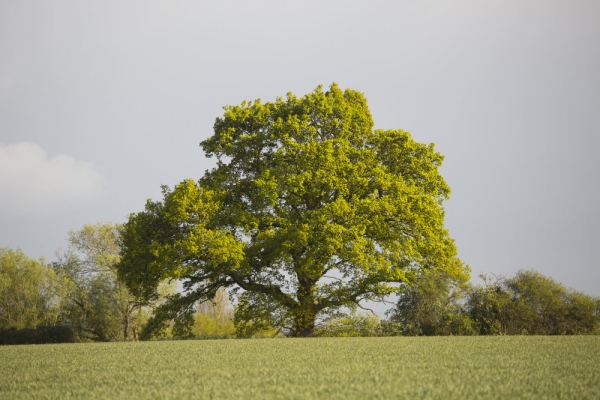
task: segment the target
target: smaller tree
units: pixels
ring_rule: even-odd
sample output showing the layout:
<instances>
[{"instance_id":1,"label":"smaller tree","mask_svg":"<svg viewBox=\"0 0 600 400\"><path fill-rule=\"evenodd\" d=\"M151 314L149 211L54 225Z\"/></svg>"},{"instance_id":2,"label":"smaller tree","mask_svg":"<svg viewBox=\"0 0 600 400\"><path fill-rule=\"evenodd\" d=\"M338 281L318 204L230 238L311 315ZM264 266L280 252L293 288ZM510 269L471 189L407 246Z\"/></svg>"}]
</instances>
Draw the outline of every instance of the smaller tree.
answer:
<instances>
[{"instance_id":1,"label":"smaller tree","mask_svg":"<svg viewBox=\"0 0 600 400\"><path fill-rule=\"evenodd\" d=\"M476 286L470 289L466 306L466 310L480 334L528 334L543 335L588 334L597 332L600 319L596 308L597 300L585 294L568 289L553 279L533 270L520 270L514 277L508 278L498 277L494 281L484 276L484 286Z\"/></svg>"},{"instance_id":2,"label":"smaller tree","mask_svg":"<svg viewBox=\"0 0 600 400\"><path fill-rule=\"evenodd\" d=\"M508 331L508 325L510 320L511 308L511 294L505 289L503 277L491 276L487 275L478 276L484 281L484 285L473 286L469 288L465 310L471 319L475 330L478 334L485 335L491 335L506 334Z\"/></svg>"},{"instance_id":3,"label":"smaller tree","mask_svg":"<svg viewBox=\"0 0 600 400\"><path fill-rule=\"evenodd\" d=\"M428 335L472 334L470 319L463 314L462 307L467 285L466 278L462 277L456 278L439 271L434 270L421 273L413 284L402 286L396 306L388 312L391 321L400 324L403 334L412 336L421 335Z\"/></svg>"},{"instance_id":4,"label":"smaller tree","mask_svg":"<svg viewBox=\"0 0 600 400\"><path fill-rule=\"evenodd\" d=\"M572 334L582 334L589 333L594 329L595 321L594 313L595 309L594 299L587 295L568 289L553 279L545 276L538 272L530 270L521 270L512 278L505 280L505 286L512 296L512 320L511 333L526 332L530 334L545 334L549 335Z\"/></svg>"},{"instance_id":5,"label":"smaller tree","mask_svg":"<svg viewBox=\"0 0 600 400\"><path fill-rule=\"evenodd\" d=\"M14 250L7 248L0 248L0 328L34 328L38 326L54 326L60 324L65 316L65 304L63 300L66 293L66 283L50 268L46 265L43 259L39 261L27 257L20 249Z\"/></svg>"},{"instance_id":6,"label":"smaller tree","mask_svg":"<svg viewBox=\"0 0 600 400\"><path fill-rule=\"evenodd\" d=\"M55 265L55 271L70 281L69 302L69 322L74 328L79 338L84 340L88 339L100 341L128 340L135 337L143 321L139 319L145 316L140 310L146 303L131 295L127 287L118 280L115 267L119 260L121 225L109 223L100 223L92 225L84 225L82 229L69 231L69 249L64 253L59 255L59 260Z\"/></svg>"}]
</instances>

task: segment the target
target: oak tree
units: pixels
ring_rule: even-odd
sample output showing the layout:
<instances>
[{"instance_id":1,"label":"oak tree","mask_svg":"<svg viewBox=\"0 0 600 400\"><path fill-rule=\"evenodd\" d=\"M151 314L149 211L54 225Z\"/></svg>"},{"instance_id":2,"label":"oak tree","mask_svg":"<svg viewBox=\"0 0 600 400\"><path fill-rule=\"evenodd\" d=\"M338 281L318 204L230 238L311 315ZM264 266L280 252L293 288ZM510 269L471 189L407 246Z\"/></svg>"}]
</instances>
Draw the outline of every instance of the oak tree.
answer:
<instances>
[{"instance_id":1,"label":"oak tree","mask_svg":"<svg viewBox=\"0 0 600 400\"><path fill-rule=\"evenodd\" d=\"M438 171L443 159L432 144L419 144L404 130L376 130L364 95L354 90L342 90L335 83L326 92L320 87L301 98L291 94L272 102L253 101L224 107L225 114L215 121L214 135L200 143L206 155L217 159L216 166L197 181L185 180L171 189L164 187L162 201L148 201L144 211L131 215L124 227L119 274L134 294L149 299L156 298L158 284L165 279L181 281L182 292L172 296L158 308L146 328L147 337L173 321L181 330L192 323L196 304L213 298L221 287L226 287L236 299L235 322L239 334L248 335L257 330L276 327L293 336L312 336L319 319L341 310L352 310L368 301L381 301L414 278L421 269L436 269L455 277L468 274L444 225L443 201L449 197L450 189Z\"/></svg>"}]
</instances>

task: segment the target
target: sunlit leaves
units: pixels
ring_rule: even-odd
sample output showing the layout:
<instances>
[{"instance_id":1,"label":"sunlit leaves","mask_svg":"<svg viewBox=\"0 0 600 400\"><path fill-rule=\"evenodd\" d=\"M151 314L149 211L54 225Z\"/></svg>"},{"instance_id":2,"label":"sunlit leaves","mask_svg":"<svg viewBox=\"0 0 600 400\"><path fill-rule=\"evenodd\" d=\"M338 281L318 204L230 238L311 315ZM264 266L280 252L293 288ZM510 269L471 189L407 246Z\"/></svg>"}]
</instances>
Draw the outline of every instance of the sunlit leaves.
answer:
<instances>
[{"instance_id":1,"label":"sunlit leaves","mask_svg":"<svg viewBox=\"0 0 600 400\"><path fill-rule=\"evenodd\" d=\"M442 204L451 191L437 170L444 158L431 145L416 143L408 133L400 130L376 130L364 96L353 90L342 91L335 83L325 92L321 86L303 98L290 94L273 102L254 101L224 107L224 115L215 121L214 135L200 143L206 154L217 158L217 167L209 171L196 183L190 180L183 181L171 191L165 190L163 202L148 202L145 212L132 215L125 229L121 275L134 287L151 296L161 279L180 279L198 301L210 296L214 285L227 286L257 295L244 294L237 320L240 326L259 326L251 319L278 310L278 318L271 318L294 335L311 335L317 316L345 307L353 308L363 300L379 300L398 289L415 270L435 268L457 277L468 274L457 257L455 247L443 225L444 214ZM328 282L326 276L335 276L335 282Z\"/></svg>"}]
</instances>

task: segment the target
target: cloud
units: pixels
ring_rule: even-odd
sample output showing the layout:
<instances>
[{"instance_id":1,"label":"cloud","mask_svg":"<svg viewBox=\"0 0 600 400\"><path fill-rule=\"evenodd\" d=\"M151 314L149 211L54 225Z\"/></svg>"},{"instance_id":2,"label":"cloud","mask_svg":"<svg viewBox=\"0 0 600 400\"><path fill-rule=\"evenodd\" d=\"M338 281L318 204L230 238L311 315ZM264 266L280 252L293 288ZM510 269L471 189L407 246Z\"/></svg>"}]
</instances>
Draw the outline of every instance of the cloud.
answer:
<instances>
[{"instance_id":1,"label":"cloud","mask_svg":"<svg viewBox=\"0 0 600 400\"><path fill-rule=\"evenodd\" d=\"M91 202L99 195L106 184L105 178L90 165L65 155L49 157L45 150L38 145L30 142L21 142L13 144L6 144L0 143L0 214L9 215L26 213L31 214L47 214L64 210Z\"/></svg>"}]
</instances>

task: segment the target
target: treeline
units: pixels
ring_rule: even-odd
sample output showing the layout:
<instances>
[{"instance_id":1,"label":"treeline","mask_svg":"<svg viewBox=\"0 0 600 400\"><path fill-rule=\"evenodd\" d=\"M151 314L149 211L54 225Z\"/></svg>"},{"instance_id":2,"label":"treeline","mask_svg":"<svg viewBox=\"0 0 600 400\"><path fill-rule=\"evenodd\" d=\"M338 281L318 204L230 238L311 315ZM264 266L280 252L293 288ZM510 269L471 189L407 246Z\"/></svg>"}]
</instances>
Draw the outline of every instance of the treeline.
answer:
<instances>
[{"instance_id":1,"label":"treeline","mask_svg":"<svg viewBox=\"0 0 600 400\"><path fill-rule=\"evenodd\" d=\"M115 267L120 259L119 237L121 226L112 224L95 224L69 233L69 247L58 255L58 261L51 263L29 258L20 250L0 248L0 344L87 341L114 341L143 339L143 328L157 306L170 296L177 296L177 285L164 283L158 297L144 301L132 295L120 280ZM600 299L569 289L552 279L534 271L520 271L512 277L485 277L482 286L454 280L445 274L425 271L411 284L403 287L396 303L383 321L373 314L353 312L332 315L320 320L314 335L324 336L517 335L563 335L600 333ZM244 329L236 329L235 307L231 304L228 292L220 288L213 300L198 304L192 330L182 335L166 326L158 338L222 338L245 337ZM283 334L274 328L266 327L259 331L253 330L252 336L271 337Z\"/></svg>"},{"instance_id":2,"label":"treeline","mask_svg":"<svg viewBox=\"0 0 600 400\"><path fill-rule=\"evenodd\" d=\"M315 334L319 336L437 336L460 335L577 335L600 334L600 299L567 288L553 279L533 270L521 270L511 277L482 276L483 284L477 285L456 281L443 274L428 272L420 276L414 284L403 287L397 302L387 314L388 319L380 320L374 315L354 313L324 321Z\"/></svg>"},{"instance_id":3,"label":"treeline","mask_svg":"<svg viewBox=\"0 0 600 400\"><path fill-rule=\"evenodd\" d=\"M41 342L40 335L50 342L58 340L52 329L40 329L40 327L65 327L73 334L59 337L69 337L76 341L113 341L137 339L142 327L155 306L155 302L142 302L134 297L118 278L115 266L119 259L119 238L121 226L113 224L87 225L77 231L69 231L69 248L57 254L59 260L48 264L44 259L36 260L29 258L19 249L0 248L0 342L16 335L22 337L24 343ZM164 285L164 295L175 292L174 286Z\"/></svg>"},{"instance_id":4,"label":"treeline","mask_svg":"<svg viewBox=\"0 0 600 400\"><path fill-rule=\"evenodd\" d=\"M481 276L484 282L481 286L457 282L442 274L428 273L421 276L413 286L406 286L401 293L398 302L389 314L390 321L397 323L403 335L561 335L600 334L600 299L570 289L551 278L533 270L521 270L512 277Z\"/></svg>"}]
</instances>

